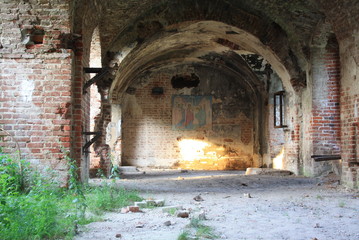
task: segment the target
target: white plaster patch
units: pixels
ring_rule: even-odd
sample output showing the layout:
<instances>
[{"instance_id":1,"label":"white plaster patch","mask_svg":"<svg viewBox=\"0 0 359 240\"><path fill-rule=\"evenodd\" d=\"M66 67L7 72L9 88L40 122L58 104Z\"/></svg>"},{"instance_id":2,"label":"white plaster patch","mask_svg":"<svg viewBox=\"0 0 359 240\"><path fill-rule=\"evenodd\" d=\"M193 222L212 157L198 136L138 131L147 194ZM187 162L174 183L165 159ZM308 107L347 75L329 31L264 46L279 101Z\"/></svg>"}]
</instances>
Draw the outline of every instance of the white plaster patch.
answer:
<instances>
[{"instance_id":1,"label":"white plaster patch","mask_svg":"<svg viewBox=\"0 0 359 240\"><path fill-rule=\"evenodd\" d=\"M32 97L35 86L35 85L34 81L28 80L24 80L21 84L21 92L22 98L24 102L30 102L32 101Z\"/></svg>"}]
</instances>

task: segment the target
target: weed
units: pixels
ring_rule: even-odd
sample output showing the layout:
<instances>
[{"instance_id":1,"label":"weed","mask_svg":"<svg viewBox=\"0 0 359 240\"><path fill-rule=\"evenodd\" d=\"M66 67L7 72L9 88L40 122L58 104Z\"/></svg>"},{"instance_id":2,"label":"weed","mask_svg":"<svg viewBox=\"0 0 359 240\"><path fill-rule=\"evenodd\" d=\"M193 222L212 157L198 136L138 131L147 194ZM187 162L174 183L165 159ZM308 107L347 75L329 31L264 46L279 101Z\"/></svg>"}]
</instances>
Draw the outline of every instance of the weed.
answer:
<instances>
[{"instance_id":1,"label":"weed","mask_svg":"<svg viewBox=\"0 0 359 240\"><path fill-rule=\"evenodd\" d=\"M86 188L78 181L78 169L74 160L72 160L67 154L66 159L68 163L69 175L68 189L60 188L54 180L55 179L51 173L46 177L31 169L29 165L24 161L16 161L6 155L0 154L0 239L4 240L11 239L70 239L77 234L78 225L85 224L98 219L97 217L87 218L85 213L88 209L94 212L101 212L113 209L141 199L134 191L128 192L124 189L117 189L115 185L106 185L96 188Z\"/></svg>"},{"instance_id":2,"label":"weed","mask_svg":"<svg viewBox=\"0 0 359 240\"><path fill-rule=\"evenodd\" d=\"M170 216L175 216L177 211L177 209L176 208L172 208L168 210L168 214L172 215Z\"/></svg>"},{"instance_id":3,"label":"weed","mask_svg":"<svg viewBox=\"0 0 359 240\"><path fill-rule=\"evenodd\" d=\"M198 229L197 227L196 235L197 237L202 238L211 239L215 239L219 237L214 234L213 228L209 227L210 226L201 225Z\"/></svg>"},{"instance_id":4,"label":"weed","mask_svg":"<svg viewBox=\"0 0 359 240\"><path fill-rule=\"evenodd\" d=\"M346 205L346 203L344 202L339 202L338 206L341 208L344 208Z\"/></svg>"},{"instance_id":5,"label":"weed","mask_svg":"<svg viewBox=\"0 0 359 240\"><path fill-rule=\"evenodd\" d=\"M192 218L190 221L189 227L195 228L199 228L199 227L203 226L201 222L203 222L198 218Z\"/></svg>"},{"instance_id":6,"label":"weed","mask_svg":"<svg viewBox=\"0 0 359 240\"><path fill-rule=\"evenodd\" d=\"M188 240L190 236L190 233L186 231L185 231L181 233L177 239L178 240Z\"/></svg>"},{"instance_id":7,"label":"weed","mask_svg":"<svg viewBox=\"0 0 359 240\"><path fill-rule=\"evenodd\" d=\"M320 195L318 195L315 197L319 200L324 200L324 197Z\"/></svg>"},{"instance_id":8,"label":"weed","mask_svg":"<svg viewBox=\"0 0 359 240\"><path fill-rule=\"evenodd\" d=\"M214 232L213 228L202 223L202 220L198 218L192 218L188 226L187 225L188 230L183 232L178 238L178 240L195 239L215 239L219 238ZM191 233L192 232L193 233L194 231L194 238Z\"/></svg>"}]
</instances>

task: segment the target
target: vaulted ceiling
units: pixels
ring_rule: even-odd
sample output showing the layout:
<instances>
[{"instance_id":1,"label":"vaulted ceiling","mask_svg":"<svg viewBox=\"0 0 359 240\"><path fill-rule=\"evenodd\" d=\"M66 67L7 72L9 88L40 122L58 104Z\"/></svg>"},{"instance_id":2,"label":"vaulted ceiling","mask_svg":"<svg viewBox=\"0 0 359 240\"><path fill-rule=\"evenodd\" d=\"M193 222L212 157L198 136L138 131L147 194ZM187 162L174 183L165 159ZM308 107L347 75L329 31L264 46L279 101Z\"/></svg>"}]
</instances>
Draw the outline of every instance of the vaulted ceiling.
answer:
<instances>
[{"instance_id":1,"label":"vaulted ceiling","mask_svg":"<svg viewBox=\"0 0 359 240\"><path fill-rule=\"evenodd\" d=\"M318 25L325 21L325 16L317 5L317 1L299 0L294 1L280 0L138 0L123 1L109 0L107 1L92 1L96 5L100 5L101 12L96 16L99 20L99 26L103 60L103 65L108 65L116 57L122 60L116 80L112 87L114 94L114 99L124 92L134 79L141 77L152 72L167 68L193 64L210 66L223 69L218 62L222 55L227 69L240 75L248 70L249 65L233 56L237 55L254 54L264 57L283 80L287 89L305 86L305 71L310 55L310 44ZM251 83L252 87L257 83Z\"/></svg>"}]
</instances>

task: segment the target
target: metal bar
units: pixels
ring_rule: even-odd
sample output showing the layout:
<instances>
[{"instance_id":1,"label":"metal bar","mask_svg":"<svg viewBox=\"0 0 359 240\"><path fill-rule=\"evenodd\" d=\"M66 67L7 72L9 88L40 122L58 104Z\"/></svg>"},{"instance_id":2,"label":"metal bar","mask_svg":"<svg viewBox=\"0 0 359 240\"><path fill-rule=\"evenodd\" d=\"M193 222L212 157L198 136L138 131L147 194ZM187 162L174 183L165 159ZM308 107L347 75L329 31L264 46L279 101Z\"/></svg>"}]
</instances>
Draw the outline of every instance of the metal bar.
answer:
<instances>
[{"instance_id":1,"label":"metal bar","mask_svg":"<svg viewBox=\"0 0 359 240\"><path fill-rule=\"evenodd\" d=\"M86 89L92 85L92 84L97 82L103 78L109 73L109 69L107 68L101 68L101 71L98 73L92 78L84 84L83 89L83 94L85 94L86 93Z\"/></svg>"},{"instance_id":2,"label":"metal bar","mask_svg":"<svg viewBox=\"0 0 359 240\"><path fill-rule=\"evenodd\" d=\"M324 161L339 160L342 158L338 157L340 158L336 157L316 157L318 158L314 158L314 160L315 162Z\"/></svg>"},{"instance_id":3,"label":"metal bar","mask_svg":"<svg viewBox=\"0 0 359 240\"><path fill-rule=\"evenodd\" d=\"M87 153L89 152L88 149L93 143L97 141L97 138L98 140L101 136L102 135L101 132L83 132L83 134L87 133L89 133L85 135L92 135L96 134L95 135L90 141L87 141L83 147L83 153Z\"/></svg>"},{"instance_id":4,"label":"metal bar","mask_svg":"<svg viewBox=\"0 0 359 240\"><path fill-rule=\"evenodd\" d=\"M84 66L83 71L86 73L99 73L104 69L102 68L85 68Z\"/></svg>"},{"instance_id":5,"label":"metal bar","mask_svg":"<svg viewBox=\"0 0 359 240\"><path fill-rule=\"evenodd\" d=\"M337 157L341 158L341 155L312 155L311 158L326 157Z\"/></svg>"},{"instance_id":6,"label":"metal bar","mask_svg":"<svg viewBox=\"0 0 359 240\"><path fill-rule=\"evenodd\" d=\"M82 132L83 135L94 135L101 134L101 132Z\"/></svg>"}]
</instances>

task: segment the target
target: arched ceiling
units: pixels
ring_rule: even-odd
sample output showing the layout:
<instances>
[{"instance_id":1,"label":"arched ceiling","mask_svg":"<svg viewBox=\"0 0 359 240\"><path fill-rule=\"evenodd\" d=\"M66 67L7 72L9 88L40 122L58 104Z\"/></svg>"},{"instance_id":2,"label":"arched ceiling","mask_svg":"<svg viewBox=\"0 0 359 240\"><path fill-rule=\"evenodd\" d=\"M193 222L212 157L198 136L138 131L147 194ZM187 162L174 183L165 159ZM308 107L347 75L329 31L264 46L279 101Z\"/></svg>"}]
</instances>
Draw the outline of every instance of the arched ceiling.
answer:
<instances>
[{"instance_id":1,"label":"arched ceiling","mask_svg":"<svg viewBox=\"0 0 359 240\"><path fill-rule=\"evenodd\" d=\"M247 88L252 90L252 92L260 92L263 84L258 79L242 56L249 54L255 54L262 55L271 62L272 66L285 82L288 90L292 89L289 82L290 78L288 73L273 52L256 38L250 34L237 28L219 22L209 21L203 21L199 22L187 22L176 25L176 31L172 31L172 25L165 28L160 34L160 36L154 35L145 42L134 48L123 60L120 65L117 76L111 88L111 97L113 101L119 100L121 96L134 80L145 77L153 72L185 65L200 65L211 66L222 72L224 71L231 72L247 82ZM121 52L121 45L114 44L112 51L117 52ZM226 39L222 38L225 31L229 33Z\"/></svg>"},{"instance_id":2,"label":"arched ceiling","mask_svg":"<svg viewBox=\"0 0 359 240\"><path fill-rule=\"evenodd\" d=\"M226 69L240 75L249 69L247 64L234 55L240 56L251 53L263 56L269 62L280 77L288 91L305 86L305 72L309 55L308 51L311 39L319 22L324 21L324 15L319 11L315 1L309 0L298 0L294 1L280 0L147 0L134 0L128 1L109 0L100 2L102 11L99 24L103 56L103 64L109 65L115 54L122 54L126 56L121 63L117 76L111 88L112 100L116 100L135 79L153 71L179 66L195 64L211 66L221 69ZM225 66L218 64L219 55L224 57ZM254 79L250 84L252 89L256 84ZM242 67L233 67L238 65Z\"/></svg>"}]
</instances>

